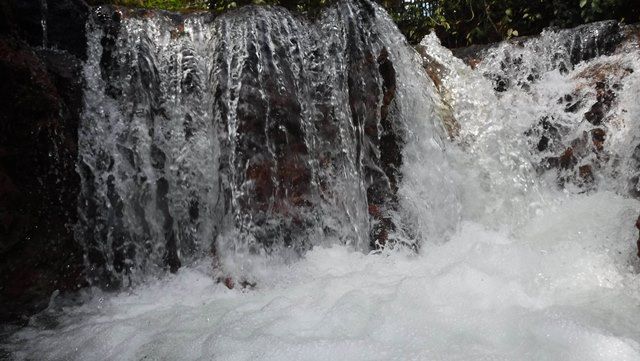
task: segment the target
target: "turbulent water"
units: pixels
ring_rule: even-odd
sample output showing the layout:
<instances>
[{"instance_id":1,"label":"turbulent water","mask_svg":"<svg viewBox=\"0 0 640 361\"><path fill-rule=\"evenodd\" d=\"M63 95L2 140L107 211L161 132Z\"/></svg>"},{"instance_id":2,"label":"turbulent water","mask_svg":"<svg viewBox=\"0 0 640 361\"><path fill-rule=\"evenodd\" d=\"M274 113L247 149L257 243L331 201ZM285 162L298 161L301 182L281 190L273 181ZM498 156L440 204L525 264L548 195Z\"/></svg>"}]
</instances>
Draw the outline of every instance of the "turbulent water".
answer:
<instances>
[{"instance_id":1,"label":"turbulent water","mask_svg":"<svg viewBox=\"0 0 640 361\"><path fill-rule=\"evenodd\" d=\"M169 15L121 14L98 9L89 24L89 58L85 71L87 82L84 119L80 131L80 171L83 181L78 238L87 244L91 279L111 285L135 283L165 267L173 270L212 251L228 273L251 277L253 265L271 257L290 260L315 245L344 244L367 252L370 248L370 233L375 232L370 215L373 206L396 231L391 238L414 245L417 234L403 235L401 223L414 222L416 230L437 238L454 228L459 207L449 177L442 139L445 131L432 110L433 86L417 64L417 56L387 17L374 16L374 5L345 2L330 8L313 22L299 18L280 8L250 7L213 19L206 14L176 20ZM404 169L428 168L432 171L405 175L406 183L419 182L429 189L437 188L442 191L413 194L414 209L428 205L441 211L420 214L420 223L399 213L395 193L401 146L408 142ZM410 140L425 135L430 142Z\"/></svg>"},{"instance_id":2,"label":"turbulent water","mask_svg":"<svg viewBox=\"0 0 640 361\"><path fill-rule=\"evenodd\" d=\"M408 46L387 15L379 7L345 2L309 21L275 8L249 8L214 19L201 15L177 20L168 14L125 17L117 27L98 16L88 25L90 54L85 70L87 84L79 166L83 178L78 235L88 247L87 263L95 285L138 283L116 294L93 289L80 306L53 298L48 310L33 318L30 326L14 334L6 347L17 359L89 360L640 360L640 280L634 246L637 233L633 226L640 209L637 182L640 105L640 51L635 39L617 47L606 42L625 31L602 24L570 31L548 31L536 38L493 46L470 67L442 46L433 34L426 37L416 51ZM389 203L390 239L406 246L372 251L370 237L379 221L370 209ZM384 162L385 116L393 119L402 158L397 180ZM229 288L215 281L221 271L256 282L255 288ZM385 102L390 86L382 69L387 60L393 64L396 91L392 103ZM394 189L385 202L371 202L376 191ZM175 275L163 272L183 265Z\"/></svg>"}]
</instances>

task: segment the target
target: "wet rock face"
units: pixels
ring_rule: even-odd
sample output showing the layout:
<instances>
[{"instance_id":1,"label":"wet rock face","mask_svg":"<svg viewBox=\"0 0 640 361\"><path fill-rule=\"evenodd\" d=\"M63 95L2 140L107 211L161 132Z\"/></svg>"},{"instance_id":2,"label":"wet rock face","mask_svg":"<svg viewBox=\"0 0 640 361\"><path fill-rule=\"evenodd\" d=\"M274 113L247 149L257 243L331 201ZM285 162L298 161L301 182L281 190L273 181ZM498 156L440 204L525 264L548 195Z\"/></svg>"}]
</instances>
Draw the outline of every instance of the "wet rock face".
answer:
<instances>
[{"instance_id":1,"label":"wet rock face","mask_svg":"<svg viewBox=\"0 0 640 361\"><path fill-rule=\"evenodd\" d=\"M302 19L281 8L247 7L214 18L209 14L180 15L104 7L96 10L91 20L89 66L97 76L89 81L87 93L97 109L110 108L109 117L91 109L80 131L81 204L85 204L79 227L92 269L90 278L98 284L116 286L128 283L129 275L158 267L173 271L212 249L216 260L229 252L270 255L303 253L321 240L334 238L362 250L377 249L389 245L389 234L396 229L392 215L397 210L403 140L396 96L397 76L392 53L380 41L373 7L365 2L343 2L310 19Z\"/></svg>"},{"instance_id":2,"label":"wet rock face","mask_svg":"<svg viewBox=\"0 0 640 361\"><path fill-rule=\"evenodd\" d=\"M444 77L448 76L446 65L440 63L430 55L428 50L424 45L419 45L415 47L422 59L422 66L433 83L437 90L440 96L441 104L437 104L438 108L438 112L444 125L450 140L454 140L459 136L461 127L454 115L453 109L447 101L450 97L449 90L442 86L442 82ZM471 47L471 52L475 54L477 47Z\"/></svg>"},{"instance_id":3,"label":"wet rock face","mask_svg":"<svg viewBox=\"0 0 640 361\"><path fill-rule=\"evenodd\" d=\"M73 228L76 218L76 209L79 178L75 170L77 151L77 128L82 105L81 61L77 56L66 51L47 49L32 46L29 42L40 45L34 30L25 20L32 15L29 11L38 2L10 1L1 7L8 31L0 35L0 108L0 221L0 321L18 321L46 306L52 292L57 289L63 292L77 289L84 284L83 271L82 248L74 239ZM74 19L64 21L69 25Z\"/></svg>"},{"instance_id":4,"label":"wet rock face","mask_svg":"<svg viewBox=\"0 0 640 361\"><path fill-rule=\"evenodd\" d=\"M553 169L558 170L558 185L563 186L570 183L586 190L591 189L597 173L608 163L612 160L607 144L607 128L616 126L617 118L620 108L618 97L618 93L623 90L624 79L633 73L633 69L614 63L599 63L588 66L583 70L575 75L575 79L581 80L581 84L572 94L567 94L558 100L558 104L563 106L566 113L580 116L587 129L578 137L572 139L567 143L567 137L570 132L569 128L557 119L546 117L541 120L539 126L528 131L526 135L532 137L534 143L538 138L537 147L538 152L557 154L544 159L541 171Z\"/></svg>"},{"instance_id":5,"label":"wet rock face","mask_svg":"<svg viewBox=\"0 0 640 361\"><path fill-rule=\"evenodd\" d=\"M344 53L331 53L335 57L344 57L350 119L332 119L340 110L325 97L325 89L328 85L312 78L320 74L309 73L310 79L299 78L301 74L296 74L296 66L305 67L304 59L297 60L295 56L305 57L302 39L288 40L297 47L293 53L280 49L285 40L280 37L268 29L275 25L258 21L256 34L269 34L266 39L248 39L249 45L243 69L237 116L239 141L236 145L235 169L245 169L244 182L250 185L239 199L240 213L252 219L252 236L256 238L257 246L269 249L280 244L302 253L312 245L307 239L317 222L324 199L337 197L330 190L316 185L329 185L345 155L337 148L315 148L313 144L329 144L346 125L351 132L343 142L355 145L355 162L361 163L371 225L370 232L370 247L375 249L384 247L394 226L388 212L397 208L398 170L401 165L401 136L396 130L391 112L394 105L396 74L387 49L375 50L375 34L364 35L372 25L373 11L365 7L356 9L356 17L348 20ZM311 104L306 103L303 94L305 81L309 81L321 91L311 95ZM313 124L305 113L310 108L318 108L316 129L309 129ZM270 41L277 49L267 49L265 41ZM313 166L319 159L320 169ZM344 120L347 124L335 124ZM323 59L316 65L321 67Z\"/></svg>"},{"instance_id":6,"label":"wet rock face","mask_svg":"<svg viewBox=\"0 0 640 361\"><path fill-rule=\"evenodd\" d=\"M3 80L0 86L0 106L3 110L0 117L0 302L3 306L0 315L1 320L15 320L43 308L54 290L74 290L83 284L82 249L73 237L79 180L75 170L77 147L77 125L81 107L82 91L79 60L68 53L41 49L35 50L16 36L5 36L0 39L0 75Z\"/></svg>"},{"instance_id":7,"label":"wet rock face","mask_svg":"<svg viewBox=\"0 0 640 361\"><path fill-rule=\"evenodd\" d=\"M252 235L256 240L256 247L262 246L269 249L278 244L303 251L309 246L305 242L295 242L302 239L308 225L308 212L315 202L312 196L312 171L310 167L310 150L306 138L304 106L298 92L299 80L290 65L295 61L290 53L280 50L273 51L267 48L265 42L270 40L278 50L286 40L269 31L270 24L266 21L259 21L255 35L250 35L247 56L242 71L237 113L237 126L238 140L235 146L237 154L231 167L240 170L244 169L243 195L239 197L238 211L245 217L253 218L251 222ZM227 126L234 119L226 118ZM277 69L279 63L282 67Z\"/></svg>"},{"instance_id":8,"label":"wet rock face","mask_svg":"<svg viewBox=\"0 0 640 361\"><path fill-rule=\"evenodd\" d=\"M587 61L599 56L612 54L620 45L626 39L619 23L615 21L606 21L600 23L594 35L593 24L589 24L578 27L574 29L566 41L566 43L569 47L571 64L575 65L583 61Z\"/></svg>"},{"instance_id":9,"label":"wet rock face","mask_svg":"<svg viewBox=\"0 0 640 361\"><path fill-rule=\"evenodd\" d=\"M89 6L82 0L7 0L8 6L11 9L17 31L20 37L30 45L36 47L43 46L62 50L82 60L86 59L86 46L85 25L89 12Z\"/></svg>"},{"instance_id":10,"label":"wet rock face","mask_svg":"<svg viewBox=\"0 0 640 361\"><path fill-rule=\"evenodd\" d=\"M539 46L541 51L554 50L555 54L551 62L544 63L565 74L576 65L603 55L611 55L625 43L629 42L628 26L623 27L615 21L604 21L585 25L570 29L551 29L547 30L555 38L552 45L553 49L544 49L551 44L537 44L538 40L543 37L520 37L511 39L502 43L482 45L476 45L464 48L452 49L453 54L473 68L477 67L482 61L493 61L498 67L484 72L485 76L493 81L495 92L504 92L513 87L521 88L526 90L531 83L537 81L541 73L551 69L532 66L528 54L510 51L502 52L505 47L519 47L524 48L525 44L529 46ZM492 55L492 59L486 58Z\"/></svg>"},{"instance_id":11,"label":"wet rock face","mask_svg":"<svg viewBox=\"0 0 640 361\"><path fill-rule=\"evenodd\" d=\"M396 119L393 116L397 86L396 79L396 73L393 62L389 58L388 50L384 48L377 58L378 70L382 78L382 104L380 110L380 126L375 128L381 130L381 134L375 134L379 140L379 157L374 158L377 166L377 172L373 172L372 182L368 189L367 194L369 214L374 221L371 231L371 240L370 247L375 250L384 247L389 241L389 233L397 229L390 216L389 211L397 211L399 206L397 196L401 176L400 169L402 165L403 136Z\"/></svg>"},{"instance_id":12,"label":"wet rock face","mask_svg":"<svg viewBox=\"0 0 640 361\"><path fill-rule=\"evenodd\" d=\"M507 99L515 93L519 96L529 93L533 96L540 96L541 81L548 82L551 89L555 86L554 76L561 78L564 84L572 84L557 100L556 104L550 104L547 109L538 109L539 121L523 133L529 143L533 163L539 174L556 181L558 186L572 192L586 192L599 188L606 188L638 198L640 194L640 147L632 144L621 144L621 138L633 139L637 131L630 124L635 120L632 90L636 85L637 60L632 56L638 52L640 33L638 25L622 25L615 22L602 22L582 26L574 29L550 30L537 37L519 38L503 43L457 50L453 52L473 68L479 69L483 76L492 82L497 97Z\"/></svg>"},{"instance_id":13,"label":"wet rock face","mask_svg":"<svg viewBox=\"0 0 640 361\"><path fill-rule=\"evenodd\" d=\"M559 187L574 186L584 191L593 189L596 178L613 159L608 149L608 133L610 127L617 127L619 112L626 112L620 106L618 99L626 80L634 71L629 65L617 60L588 62L600 56L613 55L630 51L627 47L637 43L636 26L622 26L616 22L606 21L563 30L550 30L544 35L537 37L516 38L503 43L457 49L452 52L473 68L481 64L483 75L493 82L497 95L510 90L529 92L531 86L540 81L540 75L550 71L557 71L577 84L575 89L560 97L556 102L565 112L550 111L541 115L538 123L525 132L534 154L539 154L541 161L537 165L539 173L555 172ZM540 56L549 57L542 60L531 59L530 49L536 49ZM577 124L582 124L580 133L575 131Z\"/></svg>"}]
</instances>

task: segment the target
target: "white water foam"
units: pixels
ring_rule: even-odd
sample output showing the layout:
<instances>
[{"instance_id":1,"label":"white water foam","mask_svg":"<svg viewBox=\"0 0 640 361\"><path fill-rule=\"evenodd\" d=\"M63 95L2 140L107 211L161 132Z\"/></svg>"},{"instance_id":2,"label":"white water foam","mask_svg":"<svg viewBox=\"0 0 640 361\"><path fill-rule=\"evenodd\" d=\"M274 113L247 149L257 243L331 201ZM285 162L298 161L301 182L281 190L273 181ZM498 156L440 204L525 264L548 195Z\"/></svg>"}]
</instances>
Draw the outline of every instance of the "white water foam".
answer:
<instances>
[{"instance_id":1,"label":"white water foam","mask_svg":"<svg viewBox=\"0 0 640 361\"><path fill-rule=\"evenodd\" d=\"M592 195L571 196L528 222L514 234L489 230L478 223L466 222L447 244L427 246L419 257L400 254L366 255L340 247L314 249L301 262L288 266L270 266L254 291L230 290L213 282L206 266L183 270L176 276L112 297L97 298L81 307L67 310L60 327L49 331L22 330L16 337L29 344L17 353L18 359L59 360L502 360L636 360L640 359L640 312L640 282L629 262L635 235L630 227L640 207L640 202L604 192Z\"/></svg>"}]
</instances>

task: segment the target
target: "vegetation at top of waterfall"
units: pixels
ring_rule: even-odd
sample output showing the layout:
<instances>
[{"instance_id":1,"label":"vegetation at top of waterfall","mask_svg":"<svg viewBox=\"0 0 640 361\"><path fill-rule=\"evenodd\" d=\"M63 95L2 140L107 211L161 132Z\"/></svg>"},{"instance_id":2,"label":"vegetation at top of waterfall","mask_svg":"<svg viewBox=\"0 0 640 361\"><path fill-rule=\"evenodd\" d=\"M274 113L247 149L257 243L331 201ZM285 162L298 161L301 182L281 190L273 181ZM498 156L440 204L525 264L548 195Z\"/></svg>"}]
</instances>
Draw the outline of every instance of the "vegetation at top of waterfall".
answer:
<instances>
[{"instance_id":1,"label":"vegetation at top of waterfall","mask_svg":"<svg viewBox=\"0 0 640 361\"><path fill-rule=\"evenodd\" d=\"M574 27L585 23L603 20L615 20L631 23L640 21L640 3L636 0L382 0L382 2L396 20L398 26L412 43L417 43L434 28L444 46L456 47L500 41L515 36L532 35L540 33L544 28L552 26L561 28Z\"/></svg>"},{"instance_id":2,"label":"vegetation at top of waterfall","mask_svg":"<svg viewBox=\"0 0 640 361\"><path fill-rule=\"evenodd\" d=\"M430 30L435 30L444 46L455 47L494 42L517 36L538 34L548 26L565 27L572 27L589 22L604 20L616 20L631 23L640 21L640 7L637 0L377 0L390 12L401 30L411 43L418 43ZM337 0L89 0L94 5L107 3L119 5L180 11L203 10L209 9L219 13L248 4L257 4L278 5L304 13L314 14L318 9Z\"/></svg>"},{"instance_id":3,"label":"vegetation at top of waterfall","mask_svg":"<svg viewBox=\"0 0 640 361\"><path fill-rule=\"evenodd\" d=\"M106 4L111 4L123 6L178 11L211 10L220 13L246 5L254 4L257 5L277 5L285 7L289 9L305 13L311 13L337 0L88 0L89 4L93 5Z\"/></svg>"},{"instance_id":4,"label":"vegetation at top of waterfall","mask_svg":"<svg viewBox=\"0 0 640 361\"><path fill-rule=\"evenodd\" d=\"M88 0L87 2L91 5L111 4L115 5L139 8L160 9L160 10L179 11L204 10L209 10L209 1L201 0Z\"/></svg>"}]
</instances>

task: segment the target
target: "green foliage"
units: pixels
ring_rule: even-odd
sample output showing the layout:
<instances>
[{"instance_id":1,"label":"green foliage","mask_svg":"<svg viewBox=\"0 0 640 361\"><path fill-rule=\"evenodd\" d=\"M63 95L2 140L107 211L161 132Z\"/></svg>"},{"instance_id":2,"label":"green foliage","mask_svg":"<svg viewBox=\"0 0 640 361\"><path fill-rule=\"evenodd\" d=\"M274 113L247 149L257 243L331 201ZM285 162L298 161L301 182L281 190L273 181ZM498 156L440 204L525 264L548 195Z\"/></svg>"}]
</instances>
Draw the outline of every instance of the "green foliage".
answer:
<instances>
[{"instance_id":1,"label":"green foliage","mask_svg":"<svg viewBox=\"0 0 640 361\"><path fill-rule=\"evenodd\" d=\"M106 4L110 4L131 7L179 11L210 10L219 13L246 5L252 4L257 5L278 5L283 6L291 10L302 12L309 12L317 10L325 6L329 3L336 0L239 0L90 0L91 5Z\"/></svg>"},{"instance_id":2,"label":"green foliage","mask_svg":"<svg viewBox=\"0 0 640 361\"><path fill-rule=\"evenodd\" d=\"M450 47L462 46L479 43L485 43L503 40L515 36L537 34L544 28L549 26L570 27L589 22L610 19L632 22L640 21L640 5L637 0L383 0L383 4L389 9L401 29L407 36L410 42L417 42L432 29L436 31L443 43Z\"/></svg>"},{"instance_id":3,"label":"green foliage","mask_svg":"<svg viewBox=\"0 0 640 361\"><path fill-rule=\"evenodd\" d=\"M612 19L633 22L640 21L640 0L377 0L388 10L410 42L417 43L430 31L435 30L445 46L454 47L498 41L513 37L539 33L542 29L549 26L570 27L593 21ZM337 0L92 0L92 4L107 3L127 6L181 11L210 10L219 13L249 4L266 5L280 5L292 10L313 15L318 13L319 9Z\"/></svg>"},{"instance_id":4,"label":"green foliage","mask_svg":"<svg viewBox=\"0 0 640 361\"><path fill-rule=\"evenodd\" d=\"M325 6L336 1L334 0L210 0L210 9L219 13L245 5L251 4L258 5L277 5L282 6L290 10L306 13L310 13L315 12Z\"/></svg>"},{"instance_id":5,"label":"green foliage","mask_svg":"<svg viewBox=\"0 0 640 361\"><path fill-rule=\"evenodd\" d=\"M89 0L89 4L93 5L110 4L122 6L140 8L159 9L173 11L183 11L204 10L208 9L208 0Z\"/></svg>"}]
</instances>

